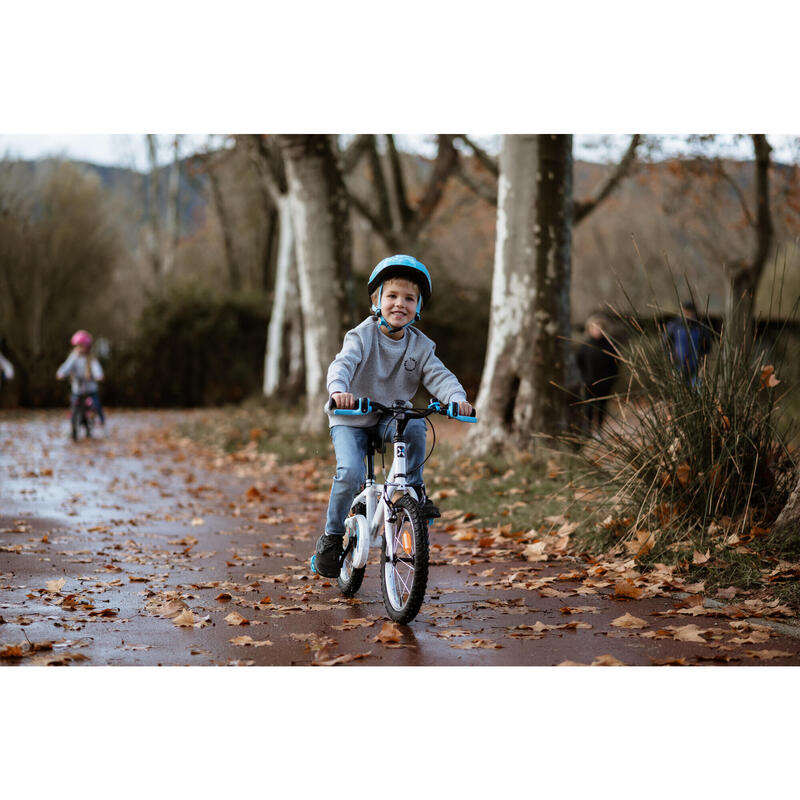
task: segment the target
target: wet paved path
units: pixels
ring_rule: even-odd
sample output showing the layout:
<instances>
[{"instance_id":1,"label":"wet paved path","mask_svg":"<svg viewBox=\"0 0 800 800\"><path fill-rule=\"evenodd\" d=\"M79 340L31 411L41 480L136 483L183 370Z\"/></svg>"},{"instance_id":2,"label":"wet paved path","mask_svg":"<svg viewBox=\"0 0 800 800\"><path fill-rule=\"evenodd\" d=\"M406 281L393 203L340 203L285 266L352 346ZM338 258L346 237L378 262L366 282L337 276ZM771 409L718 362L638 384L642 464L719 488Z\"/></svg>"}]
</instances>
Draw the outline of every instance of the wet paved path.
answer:
<instances>
[{"instance_id":1,"label":"wet paved path","mask_svg":"<svg viewBox=\"0 0 800 800\"><path fill-rule=\"evenodd\" d=\"M111 437L72 444L63 413L0 415L0 664L157 665L429 665L686 664L800 664L800 639L777 632L769 620L794 623L785 609L766 608L754 598L736 597L704 608L702 590L665 577L660 584L639 578L630 563L616 567L619 573L544 551L540 560L527 561L518 546L498 533L488 545L458 512L439 522L431 534L433 560L427 598L419 617L408 627L386 625L374 553L359 597L346 601L328 581L309 574L308 559L323 521L332 464L310 461L283 468L250 448L231 456L214 456L169 433L184 412L117 412L110 415Z\"/></svg>"}]
</instances>

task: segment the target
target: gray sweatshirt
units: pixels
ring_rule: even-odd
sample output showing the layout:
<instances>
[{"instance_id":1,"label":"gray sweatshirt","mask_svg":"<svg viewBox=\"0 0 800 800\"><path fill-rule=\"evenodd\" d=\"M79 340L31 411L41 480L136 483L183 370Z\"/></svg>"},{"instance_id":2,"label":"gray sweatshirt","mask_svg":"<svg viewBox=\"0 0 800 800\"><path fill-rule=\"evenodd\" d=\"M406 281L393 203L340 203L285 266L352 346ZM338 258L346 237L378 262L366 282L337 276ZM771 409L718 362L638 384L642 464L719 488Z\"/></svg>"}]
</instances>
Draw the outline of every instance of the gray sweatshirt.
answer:
<instances>
[{"instance_id":1,"label":"gray sweatshirt","mask_svg":"<svg viewBox=\"0 0 800 800\"><path fill-rule=\"evenodd\" d=\"M68 376L71 378L71 390L73 394L92 393L98 390L98 381L103 380L104 374L101 366L98 360L92 356L88 356L90 360L87 366L87 356L80 354L73 350L62 365L57 369L57 378L61 379Z\"/></svg>"},{"instance_id":2,"label":"gray sweatshirt","mask_svg":"<svg viewBox=\"0 0 800 800\"><path fill-rule=\"evenodd\" d=\"M327 377L327 389L329 395L339 392L348 392L357 397L367 397L389 406L400 399L408 405L421 384L432 396L444 403L466 400L466 393L454 374L448 370L435 354L435 343L414 327L406 327L402 339L395 340L380 332L377 318L371 316L346 333L342 348L328 368ZM362 416L332 415L329 402L325 404L325 410L329 417L329 426L342 425L366 427L376 424L378 417L377 413Z\"/></svg>"}]
</instances>

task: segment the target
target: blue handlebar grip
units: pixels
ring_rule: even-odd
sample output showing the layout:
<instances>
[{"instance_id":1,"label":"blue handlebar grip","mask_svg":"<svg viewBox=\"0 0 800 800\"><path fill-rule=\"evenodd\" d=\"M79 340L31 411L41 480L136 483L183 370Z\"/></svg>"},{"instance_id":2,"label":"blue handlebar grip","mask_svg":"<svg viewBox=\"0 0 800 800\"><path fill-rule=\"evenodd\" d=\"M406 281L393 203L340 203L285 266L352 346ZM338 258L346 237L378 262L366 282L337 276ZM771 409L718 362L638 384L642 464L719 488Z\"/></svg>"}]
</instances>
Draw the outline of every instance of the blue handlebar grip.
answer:
<instances>
[{"instance_id":1,"label":"blue handlebar grip","mask_svg":"<svg viewBox=\"0 0 800 800\"><path fill-rule=\"evenodd\" d=\"M473 423L477 422L476 414L473 410L473 416L465 416L458 414L458 404L456 401L452 401L447 408L447 416L453 419Z\"/></svg>"},{"instance_id":2,"label":"blue handlebar grip","mask_svg":"<svg viewBox=\"0 0 800 800\"><path fill-rule=\"evenodd\" d=\"M370 399L365 397L357 400L357 409L338 409L331 397L331 405L334 415L365 415L372 412L372 408Z\"/></svg>"}]
</instances>

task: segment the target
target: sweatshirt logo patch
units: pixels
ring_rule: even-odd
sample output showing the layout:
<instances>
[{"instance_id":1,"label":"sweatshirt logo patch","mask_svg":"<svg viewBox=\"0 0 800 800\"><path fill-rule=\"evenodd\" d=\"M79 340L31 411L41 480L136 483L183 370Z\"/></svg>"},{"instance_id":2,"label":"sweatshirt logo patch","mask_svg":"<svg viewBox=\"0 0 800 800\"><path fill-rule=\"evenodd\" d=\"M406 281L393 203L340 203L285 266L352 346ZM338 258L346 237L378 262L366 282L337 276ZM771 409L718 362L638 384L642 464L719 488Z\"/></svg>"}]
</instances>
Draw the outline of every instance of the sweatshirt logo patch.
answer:
<instances>
[{"instance_id":1,"label":"sweatshirt logo patch","mask_svg":"<svg viewBox=\"0 0 800 800\"><path fill-rule=\"evenodd\" d=\"M416 369L417 363L416 359L410 357L404 360L404 367L407 371L412 372Z\"/></svg>"}]
</instances>

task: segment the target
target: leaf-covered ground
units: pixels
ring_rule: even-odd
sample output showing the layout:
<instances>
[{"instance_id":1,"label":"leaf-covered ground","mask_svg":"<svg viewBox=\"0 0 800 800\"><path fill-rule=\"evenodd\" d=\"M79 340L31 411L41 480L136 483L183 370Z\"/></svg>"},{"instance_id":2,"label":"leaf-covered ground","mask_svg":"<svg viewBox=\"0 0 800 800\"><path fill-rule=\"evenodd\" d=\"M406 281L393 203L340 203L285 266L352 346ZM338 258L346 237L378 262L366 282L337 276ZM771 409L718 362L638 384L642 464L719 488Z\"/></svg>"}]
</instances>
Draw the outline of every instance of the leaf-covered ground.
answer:
<instances>
[{"instance_id":1,"label":"leaf-covered ground","mask_svg":"<svg viewBox=\"0 0 800 800\"><path fill-rule=\"evenodd\" d=\"M333 464L329 451L286 465L256 445L263 431L230 451L202 446L177 432L204 412L113 412L109 439L71 443L63 413L7 414L0 421L2 504L0 520L0 665L570 665L800 664L800 647L793 610L779 601L729 588L706 596L704 583L689 583L667 566L642 576L631 557L591 562L569 554L574 521L543 506L538 524L527 530L487 523L470 510L470 493L455 487L438 488L451 506L431 531L432 563L427 599L418 618L409 626L395 626L385 618L374 556L357 599L343 599L331 581L309 574L309 558L323 521ZM517 495L504 487L503 503L518 503Z\"/></svg>"}]
</instances>

